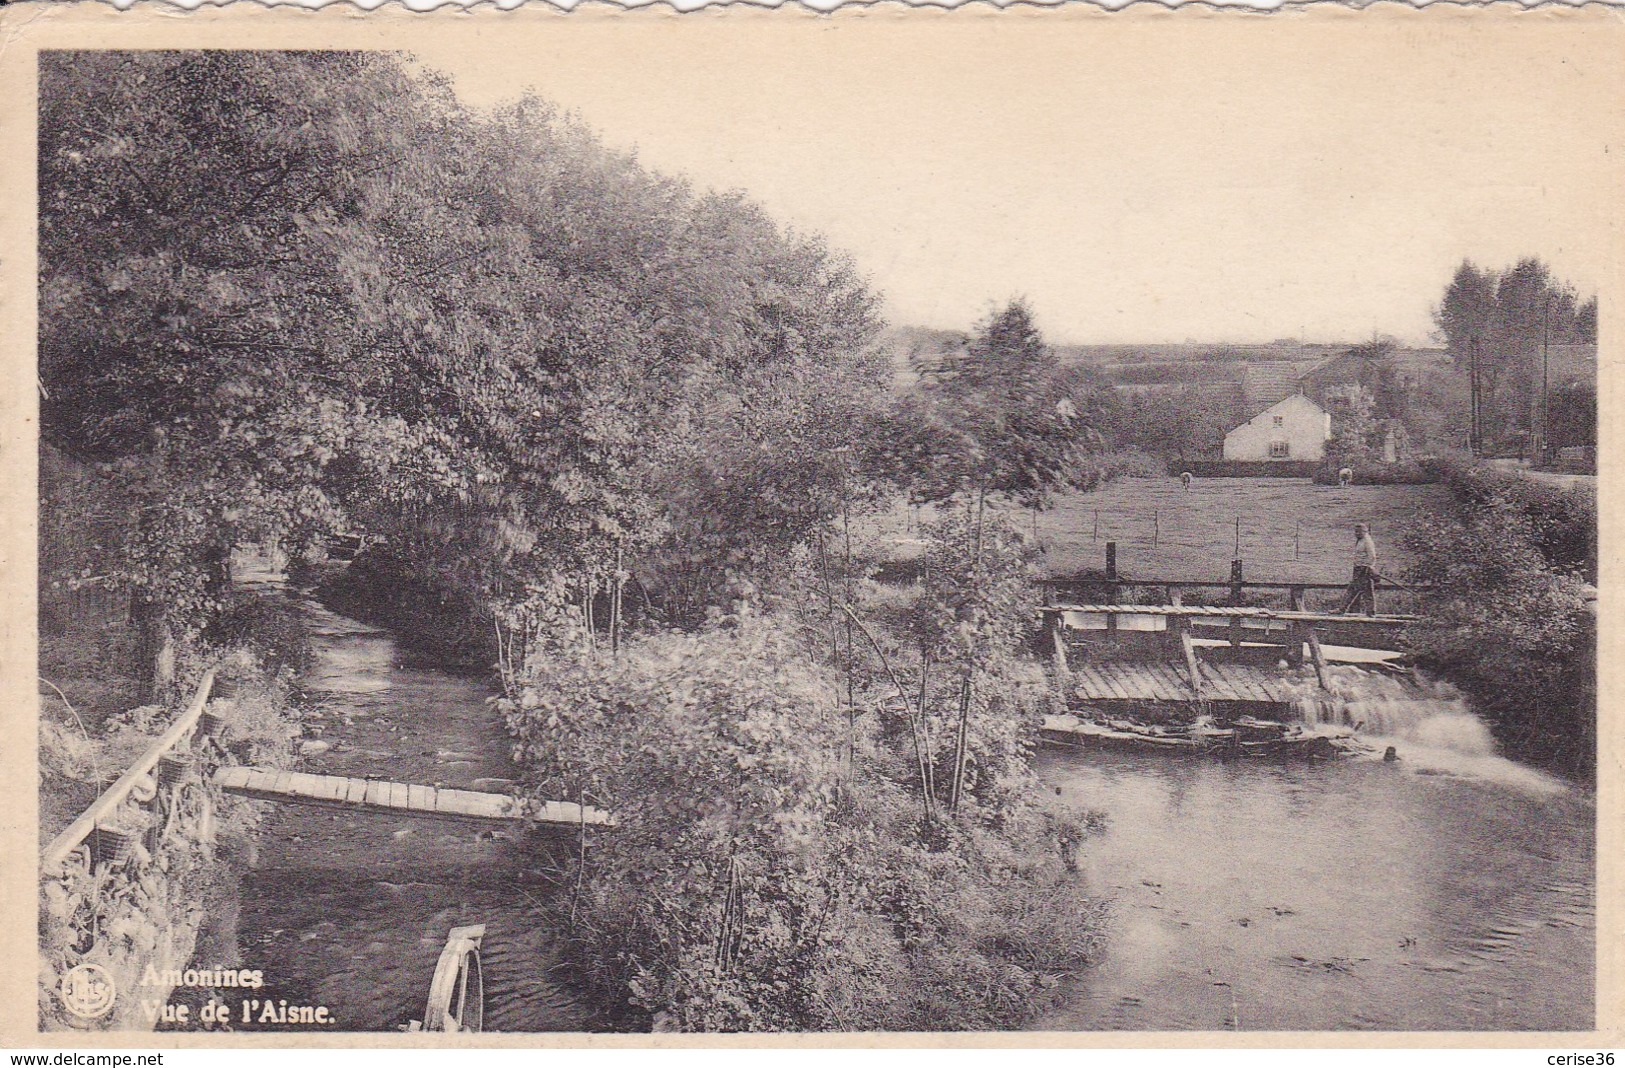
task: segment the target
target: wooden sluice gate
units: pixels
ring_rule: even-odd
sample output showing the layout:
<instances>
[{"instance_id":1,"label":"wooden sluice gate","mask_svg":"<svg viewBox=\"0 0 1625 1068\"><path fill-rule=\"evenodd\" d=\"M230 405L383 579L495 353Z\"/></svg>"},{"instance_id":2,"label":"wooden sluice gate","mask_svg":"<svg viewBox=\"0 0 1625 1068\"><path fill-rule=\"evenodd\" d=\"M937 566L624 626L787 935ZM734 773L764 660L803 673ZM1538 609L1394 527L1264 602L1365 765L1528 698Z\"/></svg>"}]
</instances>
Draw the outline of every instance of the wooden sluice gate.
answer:
<instances>
[{"instance_id":1,"label":"wooden sluice gate","mask_svg":"<svg viewBox=\"0 0 1625 1068\"><path fill-rule=\"evenodd\" d=\"M438 819L482 823L508 823L523 821L565 829L587 826L614 826L613 816L604 810L563 801L527 802L511 795L379 780L234 766L221 768L212 779L225 792L258 800L332 806Z\"/></svg>"},{"instance_id":2,"label":"wooden sluice gate","mask_svg":"<svg viewBox=\"0 0 1625 1068\"><path fill-rule=\"evenodd\" d=\"M1386 652L1396 649L1402 629L1427 623L1409 615L1361 616L1238 605L1218 606L1163 604L1051 604L1042 609L1058 671L1067 681L1069 714L1046 717L1041 736L1054 745L1208 753L1329 758L1364 747L1347 727L1306 724L1303 708L1324 700L1336 706L1330 691L1325 643ZM1391 668L1373 663L1355 669L1391 673ZM1312 675L1302 666L1311 660Z\"/></svg>"}]
</instances>

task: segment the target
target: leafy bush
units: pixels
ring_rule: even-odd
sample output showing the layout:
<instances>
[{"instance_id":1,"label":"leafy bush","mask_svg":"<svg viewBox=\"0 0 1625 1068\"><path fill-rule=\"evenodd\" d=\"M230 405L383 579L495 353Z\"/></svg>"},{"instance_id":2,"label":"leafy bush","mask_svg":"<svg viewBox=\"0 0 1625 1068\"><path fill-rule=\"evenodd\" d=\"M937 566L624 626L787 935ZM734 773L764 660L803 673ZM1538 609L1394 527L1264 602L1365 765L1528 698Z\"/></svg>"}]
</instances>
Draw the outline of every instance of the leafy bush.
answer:
<instances>
[{"instance_id":1,"label":"leafy bush","mask_svg":"<svg viewBox=\"0 0 1625 1068\"><path fill-rule=\"evenodd\" d=\"M1097 489L1109 482L1121 478L1162 478L1168 474L1168 464L1147 452L1135 449L1099 454L1090 454L1084 457L1071 481L1075 487L1086 492Z\"/></svg>"},{"instance_id":2,"label":"leafy bush","mask_svg":"<svg viewBox=\"0 0 1625 1068\"><path fill-rule=\"evenodd\" d=\"M1421 664L1438 671L1467 691L1511 754L1570 772L1585 773L1594 766L1596 741L1595 620L1588 607L1588 588L1576 574L1557 567L1542 550L1542 531L1518 504L1490 496L1463 504L1457 517L1421 517L1408 538L1419 562L1408 572L1410 580L1434 584L1438 591L1428 612L1444 626L1417 631L1410 639L1411 650Z\"/></svg>"},{"instance_id":3,"label":"leafy bush","mask_svg":"<svg viewBox=\"0 0 1625 1068\"><path fill-rule=\"evenodd\" d=\"M241 650L256 660L260 669L272 678L286 672L299 673L309 666L313 655L308 634L298 606L293 601L234 590L224 601L221 613L205 632L205 638L213 645Z\"/></svg>"},{"instance_id":4,"label":"leafy bush","mask_svg":"<svg viewBox=\"0 0 1625 1068\"><path fill-rule=\"evenodd\" d=\"M1465 514L1504 510L1519 514L1527 524L1532 544L1553 569L1582 574L1591 583L1597 582L1597 502L1594 490L1568 487L1524 477L1517 473L1455 460L1441 460L1434 463Z\"/></svg>"},{"instance_id":5,"label":"leafy bush","mask_svg":"<svg viewBox=\"0 0 1625 1068\"><path fill-rule=\"evenodd\" d=\"M612 808L619 823L586 850L578 893L556 905L572 933L570 960L579 980L595 995L662 1030L936 1029L1012 1026L1043 1008L1059 977L1087 961L1097 924L1071 873L1082 828L1032 804L1006 805L995 821L968 802L961 819L925 824L912 778L917 761L885 736L875 715L847 714L836 677L804 654L792 621L744 613L697 634L653 636L634 642L615 659L561 655L535 660L517 700L504 703L533 795L587 800Z\"/></svg>"}]
</instances>

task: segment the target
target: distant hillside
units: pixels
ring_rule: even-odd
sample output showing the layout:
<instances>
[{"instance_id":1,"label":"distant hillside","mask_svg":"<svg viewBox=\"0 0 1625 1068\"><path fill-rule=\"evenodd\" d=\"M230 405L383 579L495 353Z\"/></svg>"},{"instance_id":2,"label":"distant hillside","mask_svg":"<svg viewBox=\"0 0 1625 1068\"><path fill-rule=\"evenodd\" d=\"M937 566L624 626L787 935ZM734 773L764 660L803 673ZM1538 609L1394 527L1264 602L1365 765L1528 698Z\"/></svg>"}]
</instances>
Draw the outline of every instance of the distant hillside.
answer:
<instances>
[{"instance_id":1,"label":"distant hillside","mask_svg":"<svg viewBox=\"0 0 1625 1068\"><path fill-rule=\"evenodd\" d=\"M1297 378L1347 353L1355 343L1304 343L1292 339L1262 344L1226 344L1222 343L1055 345L1061 363L1090 365L1124 393L1146 393L1166 389L1195 388L1220 391L1238 423L1294 389ZM969 340L964 332L914 327L893 328L886 338L897 364L900 387L907 389L917 382L919 368L929 368L962 351ZM1393 353L1397 372L1417 383L1437 372L1447 362L1442 349L1399 349Z\"/></svg>"}]
</instances>

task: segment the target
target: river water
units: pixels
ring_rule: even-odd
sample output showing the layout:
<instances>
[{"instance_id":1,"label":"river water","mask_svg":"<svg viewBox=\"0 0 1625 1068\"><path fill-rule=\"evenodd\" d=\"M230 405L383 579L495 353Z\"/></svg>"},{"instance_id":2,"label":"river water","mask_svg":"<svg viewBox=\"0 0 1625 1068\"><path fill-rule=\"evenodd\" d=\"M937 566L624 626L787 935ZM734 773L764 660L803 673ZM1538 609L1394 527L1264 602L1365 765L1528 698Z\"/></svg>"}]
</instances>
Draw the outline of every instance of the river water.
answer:
<instances>
[{"instance_id":1,"label":"river water","mask_svg":"<svg viewBox=\"0 0 1625 1068\"><path fill-rule=\"evenodd\" d=\"M395 1030L421 1019L437 959L451 927L484 922L485 1029L531 1031L584 1030L591 1022L589 1011L552 978L558 962L552 925L542 906L561 884L548 850L455 822L279 803L268 810L253 869L244 881L237 939L241 966L264 971L267 998L328 1007L341 1031ZM492 694L484 679L419 661L389 633L333 612L303 592L283 589L273 574L246 575L300 605L313 644L314 662L302 681L307 712L306 739L329 747L302 759L303 771L495 791L507 790L516 774L501 719L486 701Z\"/></svg>"},{"instance_id":2,"label":"river water","mask_svg":"<svg viewBox=\"0 0 1625 1068\"><path fill-rule=\"evenodd\" d=\"M1085 876L1115 903L1104 953L1065 1006L1037 1024L1047 1030L1215 1030L1589 1030L1594 1015L1594 801L1583 792L1497 756L1480 723L1448 710L1378 742L1395 745L1400 761L1346 760L1331 764L1220 762L1155 755L1044 753L1040 774L1076 806L1106 813L1108 828L1082 850Z\"/></svg>"},{"instance_id":3,"label":"river water","mask_svg":"<svg viewBox=\"0 0 1625 1068\"><path fill-rule=\"evenodd\" d=\"M1112 904L1110 932L1099 964L1075 982L1069 1000L1036 1026L1050 1030L1589 1029L1594 1015L1594 805L1588 793L1497 756L1485 729L1454 699L1403 710L1370 700L1356 710L1402 758L1295 764L1094 753L1041 753L1039 773L1072 804L1106 814L1106 830L1083 846L1084 877ZM243 966L265 970L268 994L298 1004L326 1004L344 1030L391 1030L420 1017L434 963L450 926L486 922L487 1030L541 1031L585 1029L592 1015L551 978L558 956L541 903L559 886L543 852L455 824L283 804L272 809L243 896L238 942ZM303 684L313 712L307 730L330 749L305 757L304 771L498 790L516 774L484 680L416 661L389 633L334 613L297 590L285 592L303 606L317 657Z\"/></svg>"}]
</instances>

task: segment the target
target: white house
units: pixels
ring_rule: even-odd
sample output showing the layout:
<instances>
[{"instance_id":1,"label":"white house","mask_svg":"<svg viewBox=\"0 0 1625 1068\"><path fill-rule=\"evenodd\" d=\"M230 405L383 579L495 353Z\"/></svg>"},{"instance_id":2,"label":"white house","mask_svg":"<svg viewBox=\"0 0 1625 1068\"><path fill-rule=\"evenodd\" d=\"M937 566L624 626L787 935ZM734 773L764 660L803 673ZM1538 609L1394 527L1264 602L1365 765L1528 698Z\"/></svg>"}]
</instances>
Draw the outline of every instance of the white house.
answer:
<instances>
[{"instance_id":1,"label":"white house","mask_svg":"<svg viewBox=\"0 0 1625 1068\"><path fill-rule=\"evenodd\" d=\"M1253 461L1318 461L1324 458L1326 443L1331 437L1331 416L1311 399L1301 393L1286 397L1226 434L1223 445L1223 459Z\"/></svg>"}]
</instances>

